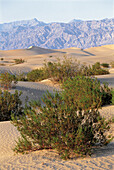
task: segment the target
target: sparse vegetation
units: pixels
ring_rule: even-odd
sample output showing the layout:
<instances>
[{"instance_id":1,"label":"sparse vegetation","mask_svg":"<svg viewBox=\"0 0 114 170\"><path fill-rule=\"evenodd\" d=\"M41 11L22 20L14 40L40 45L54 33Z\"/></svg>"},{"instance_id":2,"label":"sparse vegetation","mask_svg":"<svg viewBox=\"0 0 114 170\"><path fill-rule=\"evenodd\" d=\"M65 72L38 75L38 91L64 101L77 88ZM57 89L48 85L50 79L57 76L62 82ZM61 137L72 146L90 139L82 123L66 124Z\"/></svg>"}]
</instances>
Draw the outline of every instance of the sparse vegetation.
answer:
<instances>
[{"instance_id":1,"label":"sparse vegetation","mask_svg":"<svg viewBox=\"0 0 114 170\"><path fill-rule=\"evenodd\" d=\"M20 64L25 62L25 60L21 59L13 59L15 60L15 64Z\"/></svg>"},{"instance_id":2,"label":"sparse vegetation","mask_svg":"<svg viewBox=\"0 0 114 170\"><path fill-rule=\"evenodd\" d=\"M43 68L41 69L37 69L32 71L27 74L27 77L28 81L37 81L42 80L46 78L51 78L55 81L62 82L62 83L70 77L71 78L72 78L78 75L82 75L87 76L103 74L108 74L110 73L106 70L101 68L100 63L98 62L91 66L87 67L86 65L82 64L76 60L74 60L71 58L64 57L63 60L58 59L58 61L56 62L49 62L45 63Z\"/></svg>"},{"instance_id":3,"label":"sparse vegetation","mask_svg":"<svg viewBox=\"0 0 114 170\"><path fill-rule=\"evenodd\" d=\"M22 114L23 112L22 102L21 101L19 97L20 97L21 93L22 92L18 93L18 91L14 91L16 92L13 94L9 93L11 92L5 91L3 93L1 89L0 91L0 121L4 121L11 120L11 114L14 114L14 116L17 116Z\"/></svg>"},{"instance_id":4,"label":"sparse vegetation","mask_svg":"<svg viewBox=\"0 0 114 170\"><path fill-rule=\"evenodd\" d=\"M0 62L0 66L5 66L5 64L1 63Z\"/></svg>"},{"instance_id":5,"label":"sparse vegetation","mask_svg":"<svg viewBox=\"0 0 114 170\"><path fill-rule=\"evenodd\" d=\"M50 148L57 149L62 158L65 159L71 158L72 154L75 154L75 156L80 156L91 155L93 147L97 144L101 145L110 143L111 137L107 138L104 133L109 130L109 122L102 118L98 110L102 104L103 95L102 88L97 80L81 76L77 76L79 77L70 78L65 82L63 84L63 91L60 93L57 92L53 95L48 92L42 99L45 105L42 106L40 103L35 102L31 102L30 106L26 107L24 116L20 116L20 120L12 115L12 122L17 128L21 132L21 137L18 141L16 146L14 150L17 152L27 152L31 150L44 149Z\"/></svg>"}]
</instances>

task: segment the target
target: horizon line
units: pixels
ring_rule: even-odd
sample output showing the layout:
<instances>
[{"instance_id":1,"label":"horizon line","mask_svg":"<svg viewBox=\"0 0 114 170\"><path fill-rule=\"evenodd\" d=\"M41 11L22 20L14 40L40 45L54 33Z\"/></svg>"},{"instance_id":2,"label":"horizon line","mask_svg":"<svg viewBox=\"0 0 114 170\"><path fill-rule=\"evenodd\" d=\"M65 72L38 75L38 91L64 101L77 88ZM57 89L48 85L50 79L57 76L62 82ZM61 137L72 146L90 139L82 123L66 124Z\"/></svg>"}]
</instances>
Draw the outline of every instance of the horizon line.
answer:
<instances>
[{"instance_id":1,"label":"horizon line","mask_svg":"<svg viewBox=\"0 0 114 170\"><path fill-rule=\"evenodd\" d=\"M15 22L25 21L36 20L40 22L47 23L47 24L50 23L69 23L74 20L81 21L99 21L107 19L114 19L114 17L109 18L95 19L85 19L75 18L67 22L63 21L56 21L46 22L42 20L38 20L35 16L35 18L29 19L21 19L23 20L19 19L21 20L16 20L5 22L0 22L0 24L9 24Z\"/></svg>"}]
</instances>

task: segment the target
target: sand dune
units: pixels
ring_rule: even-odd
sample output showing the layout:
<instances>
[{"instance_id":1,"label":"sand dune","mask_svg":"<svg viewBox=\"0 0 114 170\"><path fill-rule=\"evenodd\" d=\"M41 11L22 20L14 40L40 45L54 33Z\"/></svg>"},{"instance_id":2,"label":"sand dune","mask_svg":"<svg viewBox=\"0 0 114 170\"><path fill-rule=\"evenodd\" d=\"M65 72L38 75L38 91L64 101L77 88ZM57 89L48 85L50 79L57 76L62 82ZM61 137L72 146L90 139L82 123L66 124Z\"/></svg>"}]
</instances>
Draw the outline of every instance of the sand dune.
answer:
<instances>
[{"instance_id":1,"label":"sand dune","mask_svg":"<svg viewBox=\"0 0 114 170\"><path fill-rule=\"evenodd\" d=\"M6 51L0 50L0 57L14 56L18 57L18 56L22 57L25 56L29 56L33 55L31 56L35 55L44 54L57 52L57 51L49 49L42 48L33 46L27 49L23 49L9 50L4 50Z\"/></svg>"},{"instance_id":2,"label":"sand dune","mask_svg":"<svg viewBox=\"0 0 114 170\"><path fill-rule=\"evenodd\" d=\"M31 69L33 69L38 68L43 66L44 60L49 61L56 61L58 57L61 58L65 55L69 57L72 57L83 63L83 62L87 64L92 64L96 62L100 62L102 63L106 62L109 63L112 61L114 61L114 51L113 49L114 45L106 45L108 46L94 47L87 49L82 49L73 47L73 48L62 49L58 50L54 50L46 49L38 47L32 47L28 49L20 49L14 50L0 51L0 58L4 58L4 66L2 66L2 62L0 60L0 69L3 70L3 67L6 66L10 67L11 70L15 66L21 69L21 67L27 67ZM18 59L21 58L26 61L25 62L21 64L15 65L14 60L14 59Z\"/></svg>"}]
</instances>

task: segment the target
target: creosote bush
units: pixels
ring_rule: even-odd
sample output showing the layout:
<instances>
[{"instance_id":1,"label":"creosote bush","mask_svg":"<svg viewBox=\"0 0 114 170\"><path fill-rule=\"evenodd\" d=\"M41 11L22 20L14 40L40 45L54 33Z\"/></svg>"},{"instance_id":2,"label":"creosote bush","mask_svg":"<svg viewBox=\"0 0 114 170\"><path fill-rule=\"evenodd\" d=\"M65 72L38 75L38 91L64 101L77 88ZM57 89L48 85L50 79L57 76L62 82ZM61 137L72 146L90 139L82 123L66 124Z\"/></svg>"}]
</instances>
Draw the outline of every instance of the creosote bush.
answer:
<instances>
[{"instance_id":1,"label":"creosote bush","mask_svg":"<svg viewBox=\"0 0 114 170\"><path fill-rule=\"evenodd\" d=\"M27 78L26 74L24 73L20 73L16 74L16 77L18 81L28 81Z\"/></svg>"},{"instance_id":2,"label":"creosote bush","mask_svg":"<svg viewBox=\"0 0 114 170\"><path fill-rule=\"evenodd\" d=\"M70 77L63 85L64 92L63 93L65 92L65 98L69 98L69 101L73 102L79 110L83 105L83 109L90 108L98 108L104 105L109 104L112 102L112 92L110 88L109 89L108 84L105 83L101 86L99 81L96 79L92 79L88 77L82 76L78 76L72 79Z\"/></svg>"},{"instance_id":3,"label":"creosote bush","mask_svg":"<svg viewBox=\"0 0 114 170\"><path fill-rule=\"evenodd\" d=\"M20 99L21 91L19 94L18 91L14 91L16 92L13 94L9 93L11 92L5 91L2 92L2 90L0 90L0 121L4 121L11 120L11 114L14 114L14 116L20 115L24 112L23 111L22 103Z\"/></svg>"},{"instance_id":4,"label":"creosote bush","mask_svg":"<svg viewBox=\"0 0 114 170\"><path fill-rule=\"evenodd\" d=\"M95 80L81 76L66 80L63 85L63 89L60 94L57 92L53 95L48 92L43 98L42 100L44 104L43 107L40 103L34 102L30 103L30 105L26 107L25 111L23 116L20 116L20 119L16 118L12 115L12 122L17 128L20 131L21 135L14 150L17 152L27 152L31 150L44 149L53 148L51 149L56 149L63 159L67 159L72 157L72 155L79 156L91 155L93 149L96 145L107 144L110 142L111 138L106 137L105 134L106 131L109 130L109 122L102 118L98 110L102 104L102 96L100 83L96 80Z\"/></svg>"},{"instance_id":5,"label":"creosote bush","mask_svg":"<svg viewBox=\"0 0 114 170\"><path fill-rule=\"evenodd\" d=\"M10 73L6 72L5 73L1 73L0 76L0 84L2 88L7 89L11 88L12 86L12 82L14 85L14 87L17 83L17 79L15 75L11 75Z\"/></svg>"},{"instance_id":6,"label":"creosote bush","mask_svg":"<svg viewBox=\"0 0 114 170\"><path fill-rule=\"evenodd\" d=\"M25 60L21 59L13 59L15 60L15 64L20 64L25 62Z\"/></svg>"},{"instance_id":7,"label":"creosote bush","mask_svg":"<svg viewBox=\"0 0 114 170\"><path fill-rule=\"evenodd\" d=\"M47 78L47 77L43 69L37 69L33 70L27 74L27 79L28 81L32 81L33 82L42 80L46 78Z\"/></svg>"},{"instance_id":8,"label":"creosote bush","mask_svg":"<svg viewBox=\"0 0 114 170\"><path fill-rule=\"evenodd\" d=\"M113 88L111 92L112 96L112 99L111 104L114 105L114 90Z\"/></svg>"},{"instance_id":9,"label":"creosote bush","mask_svg":"<svg viewBox=\"0 0 114 170\"><path fill-rule=\"evenodd\" d=\"M101 66L103 66L105 68L109 68L109 64L107 63L102 63Z\"/></svg>"}]
</instances>

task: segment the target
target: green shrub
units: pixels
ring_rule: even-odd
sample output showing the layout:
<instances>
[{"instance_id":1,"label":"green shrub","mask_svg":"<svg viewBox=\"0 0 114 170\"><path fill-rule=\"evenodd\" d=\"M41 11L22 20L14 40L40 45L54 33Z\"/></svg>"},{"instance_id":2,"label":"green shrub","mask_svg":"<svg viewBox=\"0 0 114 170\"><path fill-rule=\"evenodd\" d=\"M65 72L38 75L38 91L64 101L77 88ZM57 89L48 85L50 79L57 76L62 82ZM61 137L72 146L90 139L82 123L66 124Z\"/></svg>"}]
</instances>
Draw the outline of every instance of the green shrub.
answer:
<instances>
[{"instance_id":1,"label":"green shrub","mask_svg":"<svg viewBox=\"0 0 114 170\"><path fill-rule=\"evenodd\" d=\"M109 68L109 64L107 63L102 63L101 66L103 66L105 68Z\"/></svg>"},{"instance_id":2,"label":"green shrub","mask_svg":"<svg viewBox=\"0 0 114 170\"><path fill-rule=\"evenodd\" d=\"M16 116L22 114L23 109L22 104L22 103L19 97L20 97L21 93L22 92L18 93L18 90L17 92L16 90L14 94L9 93L11 92L6 91L2 92L0 89L0 121L6 121L11 119L11 115L13 112L14 116Z\"/></svg>"},{"instance_id":3,"label":"green shrub","mask_svg":"<svg viewBox=\"0 0 114 170\"><path fill-rule=\"evenodd\" d=\"M17 83L17 79L15 75L11 75L10 73L6 72L5 73L1 73L0 76L0 81L1 87L5 88L3 89L8 89L12 87L12 83L14 83L14 87Z\"/></svg>"},{"instance_id":4,"label":"green shrub","mask_svg":"<svg viewBox=\"0 0 114 170\"><path fill-rule=\"evenodd\" d=\"M25 62L25 60L21 59L13 59L15 60L15 64L20 64Z\"/></svg>"},{"instance_id":5,"label":"green shrub","mask_svg":"<svg viewBox=\"0 0 114 170\"><path fill-rule=\"evenodd\" d=\"M33 70L27 74L27 80L29 81L33 81L33 82L42 80L46 78L47 78L45 73L43 69L37 69Z\"/></svg>"},{"instance_id":6,"label":"green shrub","mask_svg":"<svg viewBox=\"0 0 114 170\"><path fill-rule=\"evenodd\" d=\"M26 108L24 116L20 117L20 121L12 116L12 122L17 128L21 132L21 137L18 141L16 146L14 150L17 152L27 152L30 150L42 149L51 148L56 149L63 159L71 158L72 154L75 154L75 156L80 156L91 155L93 147L97 144L101 145L102 144L106 144L112 139L105 137L105 131L109 130L109 122L100 116L98 109L101 105L102 101L102 96L100 92L100 85L98 81L89 78L83 77L76 77L78 78L70 79L64 83L63 87L63 91L61 93L57 93L57 92L53 95L48 92L43 98L44 105L43 106L37 102L31 103L29 107Z\"/></svg>"}]
</instances>

